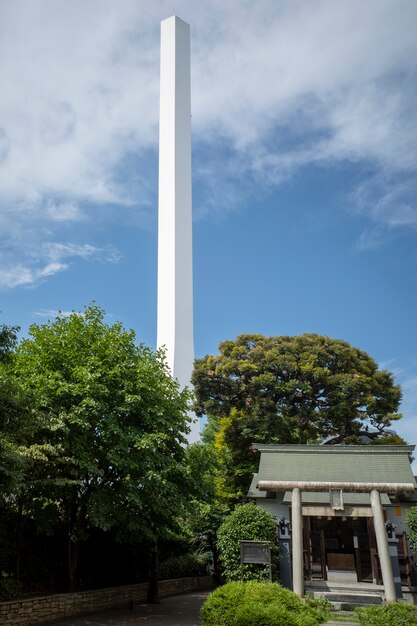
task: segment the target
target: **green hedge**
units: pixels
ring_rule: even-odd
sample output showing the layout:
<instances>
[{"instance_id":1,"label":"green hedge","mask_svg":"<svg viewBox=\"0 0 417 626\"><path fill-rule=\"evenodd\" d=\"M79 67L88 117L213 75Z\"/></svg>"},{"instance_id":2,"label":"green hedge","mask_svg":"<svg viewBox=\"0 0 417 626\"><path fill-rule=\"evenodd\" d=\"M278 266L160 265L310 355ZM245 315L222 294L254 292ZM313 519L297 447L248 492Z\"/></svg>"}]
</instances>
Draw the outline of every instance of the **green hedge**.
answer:
<instances>
[{"instance_id":1,"label":"green hedge","mask_svg":"<svg viewBox=\"0 0 417 626\"><path fill-rule=\"evenodd\" d=\"M229 583L217 589L208 597L201 610L202 626L317 626L326 620L329 614L326 603L320 603L310 604L308 599L305 603L294 593L276 583L258 582L254 581L246 582L241 581Z\"/></svg>"},{"instance_id":2,"label":"green hedge","mask_svg":"<svg viewBox=\"0 0 417 626\"><path fill-rule=\"evenodd\" d=\"M270 543L271 547L272 572L274 581L278 578L279 552L276 535L276 519L273 514L251 503L236 506L234 511L224 520L217 533L217 544L219 551L223 574L227 582L240 580L242 576L246 580L269 580L269 566L245 564L241 568L240 557L240 547L239 540L266 541Z\"/></svg>"},{"instance_id":3,"label":"green hedge","mask_svg":"<svg viewBox=\"0 0 417 626\"><path fill-rule=\"evenodd\" d=\"M379 606L373 606L357 610L359 617L359 621L362 626L417 626L417 607L400 602Z\"/></svg>"}]
</instances>

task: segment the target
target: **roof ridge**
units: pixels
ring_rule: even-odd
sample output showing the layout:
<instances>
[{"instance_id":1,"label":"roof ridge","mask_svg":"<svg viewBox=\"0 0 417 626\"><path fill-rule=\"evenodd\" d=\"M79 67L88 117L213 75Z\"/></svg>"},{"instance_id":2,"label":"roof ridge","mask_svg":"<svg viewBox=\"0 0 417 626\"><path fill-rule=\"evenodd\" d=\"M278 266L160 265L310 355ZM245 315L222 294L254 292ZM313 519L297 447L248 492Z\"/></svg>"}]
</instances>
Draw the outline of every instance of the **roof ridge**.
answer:
<instances>
[{"instance_id":1,"label":"roof ridge","mask_svg":"<svg viewBox=\"0 0 417 626\"><path fill-rule=\"evenodd\" d=\"M408 454L414 451L416 445L337 445L331 446L312 444L269 444L253 443L252 447L262 452L284 452L297 453L301 452L305 454L317 453L330 454L347 454L364 453L373 455L392 454Z\"/></svg>"}]
</instances>

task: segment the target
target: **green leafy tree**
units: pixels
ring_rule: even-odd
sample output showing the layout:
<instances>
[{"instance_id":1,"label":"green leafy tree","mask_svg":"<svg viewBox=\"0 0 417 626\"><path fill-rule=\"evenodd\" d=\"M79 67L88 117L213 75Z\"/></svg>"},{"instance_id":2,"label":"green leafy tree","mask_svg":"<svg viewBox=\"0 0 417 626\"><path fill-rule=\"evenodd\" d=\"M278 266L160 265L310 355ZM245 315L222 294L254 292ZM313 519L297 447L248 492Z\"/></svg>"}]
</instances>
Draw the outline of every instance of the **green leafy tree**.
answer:
<instances>
[{"instance_id":1,"label":"green leafy tree","mask_svg":"<svg viewBox=\"0 0 417 626\"><path fill-rule=\"evenodd\" d=\"M234 511L225 518L218 531L218 547L224 575L227 581L236 581L242 578L248 580L266 580L269 576L269 567L256 565L246 564L241 567L240 560L240 540L253 541L266 541L270 543L274 577L277 577L278 557L278 548L276 536L276 520L273 514L251 503L236 506Z\"/></svg>"},{"instance_id":2,"label":"green leafy tree","mask_svg":"<svg viewBox=\"0 0 417 626\"><path fill-rule=\"evenodd\" d=\"M180 392L177 383L170 375L161 352L154 353L143 345L136 346L134 331L126 331L120 323L106 325L102 309L92 304L82 314L73 313L68 317L62 315L44 325L32 325L29 337L20 344L16 356L15 373L27 394L34 398L38 429L32 438L33 452L30 456L30 471L26 474L27 488L23 495L27 514L33 515L45 527L59 524L67 529L69 558L68 575L71 590L75 586L79 546L93 528L115 531L121 539L154 540L169 532L175 522L177 512L185 502L189 488L184 465L184 436L188 431L187 407L189 396L187 391Z\"/></svg>"},{"instance_id":3,"label":"green leafy tree","mask_svg":"<svg viewBox=\"0 0 417 626\"><path fill-rule=\"evenodd\" d=\"M219 458L223 483L219 492L228 499L240 499L245 495L250 481L250 476L256 466L256 457L251 448L251 443L303 443L316 442L332 436L340 436L345 443L361 443L360 434L370 428L377 430L381 437L386 437L386 429L401 416L397 411L401 397L400 387L394 383L392 374L385 370L380 370L374 360L366 353L343 341L313 334L290 337L269 337L245 334L219 344L219 355L208 355L196 362L193 378L197 413L208 417L208 437L214 442Z\"/></svg>"},{"instance_id":4,"label":"green leafy tree","mask_svg":"<svg viewBox=\"0 0 417 626\"><path fill-rule=\"evenodd\" d=\"M31 417L28 400L13 374L13 364L17 341L18 328L2 325L0 329L0 501L6 499L12 491L17 489L23 478L24 457L22 443L30 427Z\"/></svg>"},{"instance_id":5,"label":"green leafy tree","mask_svg":"<svg viewBox=\"0 0 417 626\"><path fill-rule=\"evenodd\" d=\"M15 375L17 338L19 328L2 325L0 329L0 570L7 577L0 580L4 593L13 595L19 587L24 520L22 504L22 493L26 490L27 480L30 470L32 456L40 453L38 447L33 445L33 436L38 426L37 416L32 407L32 400ZM15 576L16 580L10 577Z\"/></svg>"},{"instance_id":6,"label":"green leafy tree","mask_svg":"<svg viewBox=\"0 0 417 626\"><path fill-rule=\"evenodd\" d=\"M221 577L221 570L217 545L217 530L230 510L228 506L218 500L216 496L216 477L219 467L216 453L212 444L202 442L186 447L186 458L187 470L192 478L193 490L187 507L183 526L185 531L199 551L209 551L211 555L214 576L220 583Z\"/></svg>"},{"instance_id":7,"label":"green leafy tree","mask_svg":"<svg viewBox=\"0 0 417 626\"><path fill-rule=\"evenodd\" d=\"M17 339L17 334L20 329L17 327L7 326L5 323L0 326L0 362L4 363L10 361L15 350Z\"/></svg>"},{"instance_id":8,"label":"green leafy tree","mask_svg":"<svg viewBox=\"0 0 417 626\"><path fill-rule=\"evenodd\" d=\"M408 510L407 514L406 523L409 529L409 536L410 542L415 551L417 548L417 505Z\"/></svg>"}]
</instances>

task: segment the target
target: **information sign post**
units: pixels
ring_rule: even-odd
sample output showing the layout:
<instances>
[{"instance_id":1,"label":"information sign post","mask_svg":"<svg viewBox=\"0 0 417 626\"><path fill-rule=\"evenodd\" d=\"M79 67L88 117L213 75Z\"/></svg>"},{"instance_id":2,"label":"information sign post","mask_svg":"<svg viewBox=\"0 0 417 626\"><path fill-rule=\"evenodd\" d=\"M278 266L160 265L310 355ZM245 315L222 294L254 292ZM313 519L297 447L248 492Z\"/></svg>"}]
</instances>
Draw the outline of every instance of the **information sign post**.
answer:
<instances>
[{"instance_id":1,"label":"information sign post","mask_svg":"<svg viewBox=\"0 0 417 626\"><path fill-rule=\"evenodd\" d=\"M250 564L269 565L269 575L271 582L272 580L271 548L268 542L253 541L239 540L240 547L241 569L243 580L243 564Z\"/></svg>"}]
</instances>

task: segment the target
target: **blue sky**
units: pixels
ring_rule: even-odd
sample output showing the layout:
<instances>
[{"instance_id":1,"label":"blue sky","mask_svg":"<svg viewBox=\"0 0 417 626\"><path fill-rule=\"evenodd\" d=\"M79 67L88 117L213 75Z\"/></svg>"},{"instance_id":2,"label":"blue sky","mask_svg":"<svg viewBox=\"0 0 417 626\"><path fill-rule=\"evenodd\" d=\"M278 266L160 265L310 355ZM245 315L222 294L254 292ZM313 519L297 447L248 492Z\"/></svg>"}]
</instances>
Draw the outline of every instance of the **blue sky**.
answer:
<instances>
[{"instance_id":1,"label":"blue sky","mask_svg":"<svg viewBox=\"0 0 417 626\"><path fill-rule=\"evenodd\" d=\"M195 338L196 357L215 352L220 341L246 331L277 335L313 332L341 338L370 353L381 366L392 370L403 389L403 419L397 430L411 442L417 443L417 203L416 199L417 141L417 5L414 0L320 1L170 1L44 0L34 3L17 0L0 6L0 305L2 322L20 325L25 335L31 322L42 323L59 311L80 310L93 299L107 311L110 320L119 320L136 331L138 339L154 347L156 336L157 178L159 83L159 23L175 13L191 24L192 72Z\"/></svg>"}]
</instances>

